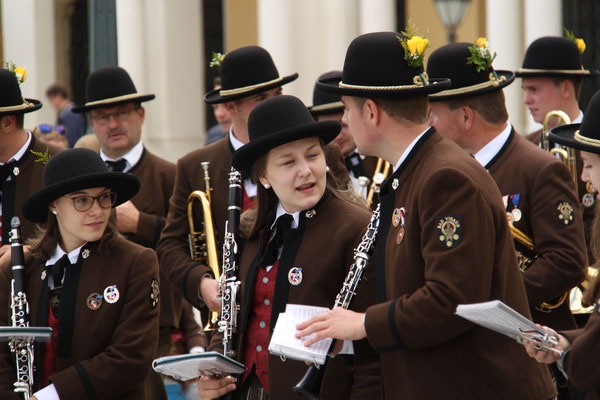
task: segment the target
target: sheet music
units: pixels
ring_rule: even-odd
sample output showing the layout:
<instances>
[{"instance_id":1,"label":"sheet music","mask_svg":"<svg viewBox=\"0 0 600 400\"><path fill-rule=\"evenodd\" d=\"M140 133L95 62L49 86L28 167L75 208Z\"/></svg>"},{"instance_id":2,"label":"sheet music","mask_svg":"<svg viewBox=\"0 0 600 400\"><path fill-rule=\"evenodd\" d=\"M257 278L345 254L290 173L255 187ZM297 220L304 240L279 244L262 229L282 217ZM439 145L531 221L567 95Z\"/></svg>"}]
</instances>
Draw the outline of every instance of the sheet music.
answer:
<instances>
[{"instance_id":1,"label":"sheet music","mask_svg":"<svg viewBox=\"0 0 600 400\"><path fill-rule=\"evenodd\" d=\"M464 305L457 305L456 314L477 324L517 340L522 332L529 331L538 332L544 335L544 331L539 328L531 321L499 300L495 300L487 302Z\"/></svg>"}]
</instances>

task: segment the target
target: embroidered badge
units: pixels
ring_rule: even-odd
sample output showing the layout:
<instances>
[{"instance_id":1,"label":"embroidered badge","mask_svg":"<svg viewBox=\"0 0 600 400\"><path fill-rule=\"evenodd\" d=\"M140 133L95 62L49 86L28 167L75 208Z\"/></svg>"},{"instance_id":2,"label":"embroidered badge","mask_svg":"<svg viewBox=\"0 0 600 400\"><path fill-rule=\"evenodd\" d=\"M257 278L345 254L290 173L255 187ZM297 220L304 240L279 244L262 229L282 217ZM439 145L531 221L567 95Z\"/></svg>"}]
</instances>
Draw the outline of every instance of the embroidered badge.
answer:
<instances>
[{"instance_id":1,"label":"embroidered badge","mask_svg":"<svg viewBox=\"0 0 600 400\"><path fill-rule=\"evenodd\" d=\"M448 216L440 217L437 224L438 234L438 238L442 246L446 248L452 248L456 246L460 243L461 237L461 229L460 218L457 214L452 216Z\"/></svg>"},{"instance_id":2,"label":"embroidered badge","mask_svg":"<svg viewBox=\"0 0 600 400\"><path fill-rule=\"evenodd\" d=\"M288 275L288 280L290 284L295 286L299 285L302 281L303 277L302 270L302 268L297 267L293 267L289 270Z\"/></svg>"},{"instance_id":3,"label":"embroidered badge","mask_svg":"<svg viewBox=\"0 0 600 400\"><path fill-rule=\"evenodd\" d=\"M151 286L150 297L152 308L155 308L158 304L160 295L159 282L155 278L151 278Z\"/></svg>"},{"instance_id":4,"label":"embroidered badge","mask_svg":"<svg viewBox=\"0 0 600 400\"><path fill-rule=\"evenodd\" d=\"M561 201L563 202L559 202L557 207L558 213L558 220L564 224L564 225L568 225L572 223L574 219L573 214L574 209L570 203L566 201Z\"/></svg>"},{"instance_id":5,"label":"embroidered badge","mask_svg":"<svg viewBox=\"0 0 600 400\"><path fill-rule=\"evenodd\" d=\"M97 310L101 307L103 300L103 296L98 293L93 293L88 296L88 297L86 301L86 304L89 309L93 311Z\"/></svg>"},{"instance_id":6,"label":"embroidered badge","mask_svg":"<svg viewBox=\"0 0 600 400\"><path fill-rule=\"evenodd\" d=\"M42 281L46 279L46 276L47 274L45 269L44 271L42 271L41 275L41 279Z\"/></svg>"},{"instance_id":7,"label":"embroidered badge","mask_svg":"<svg viewBox=\"0 0 600 400\"><path fill-rule=\"evenodd\" d=\"M399 179L397 178L395 178L392 183L392 186L393 190L397 190L399 186Z\"/></svg>"},{"instance_id":8,"label":"embroidered badge","mask_svg":"<svg viewBox=\"0 0 600 400\"><path fill-rule=\"evenodd\" d=\"M315 216L316 215L316 211L314 210L311 210L307 211L305 215L307 219L308 218L311 218Z\"/></svg>"},{"instance_id":9,"label":"embroidered badge","mask_svg":"<svg viewBox=\"0 0 600 400\"><path fill-rule=\"evenodd\" d=\"M83 249L82 255L83 259L87 259L88 258L90 254L90 250L89 249L85 249L84 251Z\"/></svg>"},{"instance_id":10,"label":"embroidered badge","mask_svg":"<svg viewBox=\"0 0 600 400\"><path fill-rule=\"evenodd\" d=\"M581 203L584 207L588 208L592 206L593 206L595 199L595 195L592 193L587 193L583 195Z\"/></svg>"},{"instance_id":11,"label":"embroidered badge","mask_svg":"<svg viewBox=\"0 0 600 400\"><path fill-rule=\"evenodd\" d=\"M114 304L115 303L119 300L119 292L115 284L114 286L109 286L105 288L104 293L104 300L110 304Z\"/></svg>"}]
</instances>

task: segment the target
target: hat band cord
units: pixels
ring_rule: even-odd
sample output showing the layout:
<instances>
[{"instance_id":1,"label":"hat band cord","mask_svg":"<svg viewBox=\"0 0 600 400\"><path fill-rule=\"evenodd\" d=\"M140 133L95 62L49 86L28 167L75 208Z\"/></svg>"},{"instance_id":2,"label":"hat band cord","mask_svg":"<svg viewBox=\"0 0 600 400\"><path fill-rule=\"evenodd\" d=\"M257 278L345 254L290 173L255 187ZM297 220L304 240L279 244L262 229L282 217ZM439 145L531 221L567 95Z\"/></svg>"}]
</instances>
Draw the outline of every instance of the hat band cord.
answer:
<instances>
[{"instance_id":1,"label":"hat band cord","mask_svg":"<svg viewBox=\"0 0 600 400\"><path fill-rule=\"evenodd\" d=\"M323 104L311 107L309 111L319 111L337 108L342 107L344 107L344 104L340 101L336 102L324 104Z\"/></svg>"},{"instance_id":2,"label":"hat band cord","mask_svg":"<svg viewBox=\"0 0 600 400\"><path fill-rule=\"evenodd\" d=\"M494 86L499 86L500 83L506 81L506 76L500 76L499 78L495 78L492 73L490 73L489 80L481 83L465 87L445 90L441 92L429 95L432 98L445 96L450 95L469 93L475 91L486 88Z\"/></svg>"},{"instance_id":3,"label":"hat band cord","mask_svg":"<svg viewBox=\"0 0 600 400\"><path fill-rule=\"evenodd\" d=\"M128 94L120 96L104 99L85 103L86 107L98 105L103 104L107 104L123 100L134 99L142 96L138 93L131 93L133 94Z\"/></svg>"},{"instance_id":4,"label":"hat band cord","mask_svg":"<svg viewBox=\"0 0 600 400\"><path fill-rule=\"evenodd\" d=\"M279 77L270 81L260 83L239 88L223 90L220 90L219 93L220 96L229 96L247 92L252 90L273 84L283 80L283 78Z\"/></svg>"},{"instance_id":5,"label":"hat band cord","mask_svg":"<svg viewBox=\"0 0 600 400\"><path fill-rule=\"evenodd\" d=\"M600 140L589 138L584 136L580 134L580 130L577 130L574 135L574 139L578 142L588 145L596 147L600 147Z\"/></svg>"},{"instance_id":6,"label":"hat band cord","mask_svg":"<svg viewBox=\"0 0 600 400\"><path fill-rule=\"evenodd\" d=\"M516 71L518 73L550 73L571 74L575 74L580 75L590 74L590 71L583 68L583 65L580 69L563 69L565 70L557 69L534 69L522 68Z\"/></svg>"},{"instance_id":7,"label":"hat band cord","mask_svg":"<svg viewBox=\"0 0 600 400\"><path fill-rule=\"evenodd\" d=\"M14 106L0 107L0 112L9 111L14 111L30 108L33 104L27 101L23 98L23 104L18 105Z\"/></svg>"},{"instance_id":8,"label":"hat band cord","mask_svg":"<svg viewBox=\"0 0 600 400\"><path fill-rule=\"evenodd\" d=\"M427 75L424 71L422 74L416 75L413 77L414 85L383 86L370 86L349 84L339 81L339 87L342 88L352 89L369 90L391 90L412 89L421 88L429 84ZM421 75L425 78L424 81Z\"/></svg>"}]
</instances>

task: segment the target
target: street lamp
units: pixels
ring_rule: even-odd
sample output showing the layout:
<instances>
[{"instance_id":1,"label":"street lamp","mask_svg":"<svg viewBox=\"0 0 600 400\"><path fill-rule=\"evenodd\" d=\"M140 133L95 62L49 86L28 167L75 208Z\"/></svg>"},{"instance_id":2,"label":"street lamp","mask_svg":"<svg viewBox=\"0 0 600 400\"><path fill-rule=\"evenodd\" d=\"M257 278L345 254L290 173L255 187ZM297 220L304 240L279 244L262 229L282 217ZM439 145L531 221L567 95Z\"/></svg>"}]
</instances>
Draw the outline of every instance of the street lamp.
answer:
<instances>
[{"instance_id":1,"label":"street lamp","mask_svg":"<svg viewBox=\"0 0 600 400\"><path fill-rule=\"evenodd\" d=\"M448 31L448 40L450 44L456 41L456 30L462 21L470 4L470 0L434 0L435 5L444 25Z\"/></svg>"}]
</instances>

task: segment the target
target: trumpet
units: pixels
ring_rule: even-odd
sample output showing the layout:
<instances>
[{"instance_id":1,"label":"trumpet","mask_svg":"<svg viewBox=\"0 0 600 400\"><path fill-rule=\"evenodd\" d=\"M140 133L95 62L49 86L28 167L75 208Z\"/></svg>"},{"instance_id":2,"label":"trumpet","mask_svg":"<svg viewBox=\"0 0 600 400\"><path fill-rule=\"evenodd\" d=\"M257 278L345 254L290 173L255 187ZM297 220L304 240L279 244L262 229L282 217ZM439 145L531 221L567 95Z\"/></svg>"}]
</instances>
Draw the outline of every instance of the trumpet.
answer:
<instances>
[{"instance_id":1,"label":"trumpet","mask_svg":"<svg viewBox=\"0 0 600 400\"><path fill-rule=\"evenodd\" d=\"M518 265L522 272L524 272L534 263L537 256L535 249L535 245L533 240L520 230L514 226L512 222L509 222L509 226L511 231L511 234L515 242L515 246ZM535 307L537 310L548 313L562 305L569 296L569 292L566 292L556 299L550 302L543 302L539 305Z\"/></svg>"},{"instance_id":2,"label":"trumpet","mask_svg":"<svg viewBox=\"0 0 600 400\"><path fill-rule=\"evenodd\" d=\"M558 119L558 126L572 123L569 117L565 112L558 110L554 110L547 113L543 121L542 138L542 145L543 149L549 152L556 157L568 167L574 181L576 194L578 194L578 178L577 165L575 151L573 148L563 146L557 147L552 145L549 139L549 128L550 122L554 119Z\"/></svg>"},{"instance_id":3,"label":"trumpet","mask_svg":"<svg viewBox=\"0 0 600 400\"><path fill-rule=\"evenodd\" d=\"M391 166L388 162L383 160L384 159L379 158L377 162L376 167L370 187L367 195L366 202L367 207L370 208L373 201L374 195L379 193L382 184L389 174L389 171Z\"/></svg>"},{"instance_id":4,"label":"trumpet","mask_svg":"<svg viewBox=\"0 0 600 400\"><path fill-rule=\"evenodd\" d=\"M191 258L195 261L205 262L211 270L216 280L220 280L220 274L214 228L211 210L211 195L210 179L208 171L209 162L202 162L202 166L204 173L205 191L197 190L193 191L188 197L187 202L187 213L190 232L188 238ZM203 231L197 231L194 222L194 205L197 200L202 208L203 226ZM206 325L204 326L203 331L214 331L219 318L217 312L210 312L209 319Z\"/></svg>"}]
</instances>

